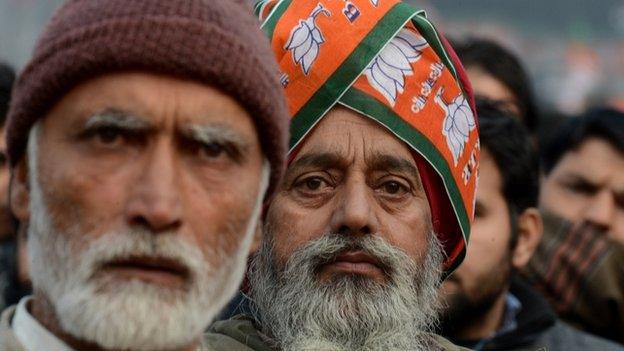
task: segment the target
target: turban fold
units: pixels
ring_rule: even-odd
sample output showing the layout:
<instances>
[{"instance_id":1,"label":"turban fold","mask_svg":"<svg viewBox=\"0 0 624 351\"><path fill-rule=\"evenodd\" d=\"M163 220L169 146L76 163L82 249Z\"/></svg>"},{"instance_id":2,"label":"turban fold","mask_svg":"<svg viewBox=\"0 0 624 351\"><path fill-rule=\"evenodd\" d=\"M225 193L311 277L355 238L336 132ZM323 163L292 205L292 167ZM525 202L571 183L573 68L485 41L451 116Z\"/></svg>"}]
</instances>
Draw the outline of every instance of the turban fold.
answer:
<instances>
[{"instance_id":1,"label":"turban fold","mask_svg":"<svg viewBox=\"0 0 624 351\"><path fill-rule=\"evenodd\" d=\"M342 105L376 121L409 146L416 161L431 209L434 230L440 238L447 256L444 267L445 275L450 274L463 260L473 217L479 155L478 128L471 89L459 60L448 43L426 17L425 13L397 0L265 0L256 4L256 13L263 21L262 27L269 37L280 68L280 81L286 93L291 120L290 153L295 152L305 138L333 106Z\"/></svg>"}]
</instances>

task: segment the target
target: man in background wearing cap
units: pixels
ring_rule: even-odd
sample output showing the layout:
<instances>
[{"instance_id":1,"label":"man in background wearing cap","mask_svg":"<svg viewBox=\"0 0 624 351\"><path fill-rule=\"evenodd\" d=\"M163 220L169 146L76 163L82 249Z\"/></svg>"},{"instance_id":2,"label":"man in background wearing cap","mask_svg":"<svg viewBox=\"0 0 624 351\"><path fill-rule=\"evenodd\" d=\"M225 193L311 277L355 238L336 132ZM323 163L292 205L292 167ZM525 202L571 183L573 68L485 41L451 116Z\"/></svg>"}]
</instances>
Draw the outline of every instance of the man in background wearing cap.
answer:
<instances>
[{"instance_id":1,"label":"man in background wearing cap","mask_svg":"<svg viewBox=\"0 0 624 351\"><path fill-rule=\"evenodd\" d=\"M456 346L428 332L436 320L436 295L439 282L456 267L463 258L472 215L479 152L477 130L469 92L460 80L461 68L424 15L402 2L361 0L348 2L295 0L263 3L256 8L261 15L269 14L262 25L270 37L280 66L291 115L291 150L285 178L267 210L264 241L249 270L253 316L240 316L213 325L210 337L217 350L459 350Z\"/></svg>"},{"instance_id":2,"label":"man in background wearing cap","mask_svg":"<svg viewBox=\"0 0 624 351\"><path fill-rule=\"evenodd\" d=\"M8 122L8 149L13 175L10 206L20 221L30 223L27 237L34 294L4 312L0 324L0 350L206 350L202 334L208 324L233 295L241 281L263 199L279 181L286 152L287 112L270 49L245 1L221 0L95 0L66 2L47 27L28 66L18 79Z\"/></svg>"}]
</instances>

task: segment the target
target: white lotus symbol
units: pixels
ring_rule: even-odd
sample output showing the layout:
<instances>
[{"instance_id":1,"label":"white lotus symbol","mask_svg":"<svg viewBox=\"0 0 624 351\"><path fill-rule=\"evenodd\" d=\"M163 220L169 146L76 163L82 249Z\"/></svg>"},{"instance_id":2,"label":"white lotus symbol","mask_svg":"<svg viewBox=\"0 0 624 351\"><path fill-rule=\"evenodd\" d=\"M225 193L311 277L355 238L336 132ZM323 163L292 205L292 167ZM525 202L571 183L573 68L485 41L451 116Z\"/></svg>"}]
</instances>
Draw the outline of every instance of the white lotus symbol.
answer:
<instances>
[{"instance_id":1,"label":"white lotus symbol","mask_svg":"<svg viewBox=\"0 0 624 351\"><path fill-rule=\"evenodd\" d=\"M299 25L292 30L284 50L290 50L292 54L293 59L296 64L301 65L303 71L307 75L319 54L320 45L324 43L325 39L314 21L318 15L323 14L330 17L331 13L327 10L319 3L307 19L299 21Z\"/></svg>"},{"instance_id":2,"label":"white lotus symbol","mask_svg":"<svg viewBox=\"0 0 624 351\"><path fill-rule=\"evenodd\" d=\"M476 125L473 113L466 99L461 93L448 104L443 100L442 95L444 89L440 88L437 92L435 98L436 103L445 111L445 116L442 133L446 138L447 144L453 156L455 166L457 166L458 161L464 150L465 146L469 139L469 133L475 129Z\"/></svg>"},{"instance_id":3,"label":"white lotus symbol","mask_svg":"<svg viewBox=\"0 0 624 351\"><path fill-rule=\"evenodd\" d=\"M408 29L402 29L382 50L365 71L369 84L382 94L393 107L396 102L397 96L404 92L405 84L405 77L413 75L413 70L410 63L418 61L421 56L422 52L428 45L424 38Z\"/></svg>"}]
</instances>

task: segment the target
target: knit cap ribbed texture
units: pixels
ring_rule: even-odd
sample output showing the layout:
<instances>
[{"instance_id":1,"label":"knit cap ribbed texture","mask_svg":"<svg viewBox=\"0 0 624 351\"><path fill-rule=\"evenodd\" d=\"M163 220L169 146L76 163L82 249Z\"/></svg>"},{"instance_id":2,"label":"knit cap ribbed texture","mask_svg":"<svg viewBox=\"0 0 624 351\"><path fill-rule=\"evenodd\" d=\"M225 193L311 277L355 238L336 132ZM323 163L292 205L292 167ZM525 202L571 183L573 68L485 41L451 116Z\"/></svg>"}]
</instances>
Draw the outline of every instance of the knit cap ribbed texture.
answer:
<instances>
[{"instance_id":1,"label":"knit cap ribbed texture","mask_svg":"<svg viewBox=\"0 0 624 351\"><path fill-rule=\"evenodd\" d=\"M267 39L262 33L245 0L72 0L66 2L55 14L37 43L32 59L19 77L15 87L7 124L7 145L10 162L13 166L24 156L29 130L60 99L78 84L106 73L135 70L151 72L195 81L216 87L234 98L247 109L255 124L263 150L272 167L270 194L281 177L287 148L288 114L278 76L278 69Z\"/></svg>"}]
</instances>

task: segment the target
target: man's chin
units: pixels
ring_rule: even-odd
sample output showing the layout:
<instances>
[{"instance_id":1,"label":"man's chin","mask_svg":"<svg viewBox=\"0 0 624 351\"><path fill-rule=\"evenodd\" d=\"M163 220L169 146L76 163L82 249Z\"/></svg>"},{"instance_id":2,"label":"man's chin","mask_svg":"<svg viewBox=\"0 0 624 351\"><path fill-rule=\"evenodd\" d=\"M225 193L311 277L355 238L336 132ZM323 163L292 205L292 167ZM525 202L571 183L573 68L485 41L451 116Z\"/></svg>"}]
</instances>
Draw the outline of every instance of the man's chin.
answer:
<instances>
[{"instance_id":1,"label":"man's chin","mask_svg":"<svg viewBox=\"0 0 624 351\"><path fill-rule=\"evenodd\" d=\"M104 279L100 278L91 280L83 286L71 290L55 304L59 319L64 330L78 339L92 342L106 349L143 349L147 346L151 349L164 349L187 344L207 326L207 317L200 315L196 310L206 310L193 293L164 287L160 284L149 283L136 279Z\"/></svg>"}]
</instances>

